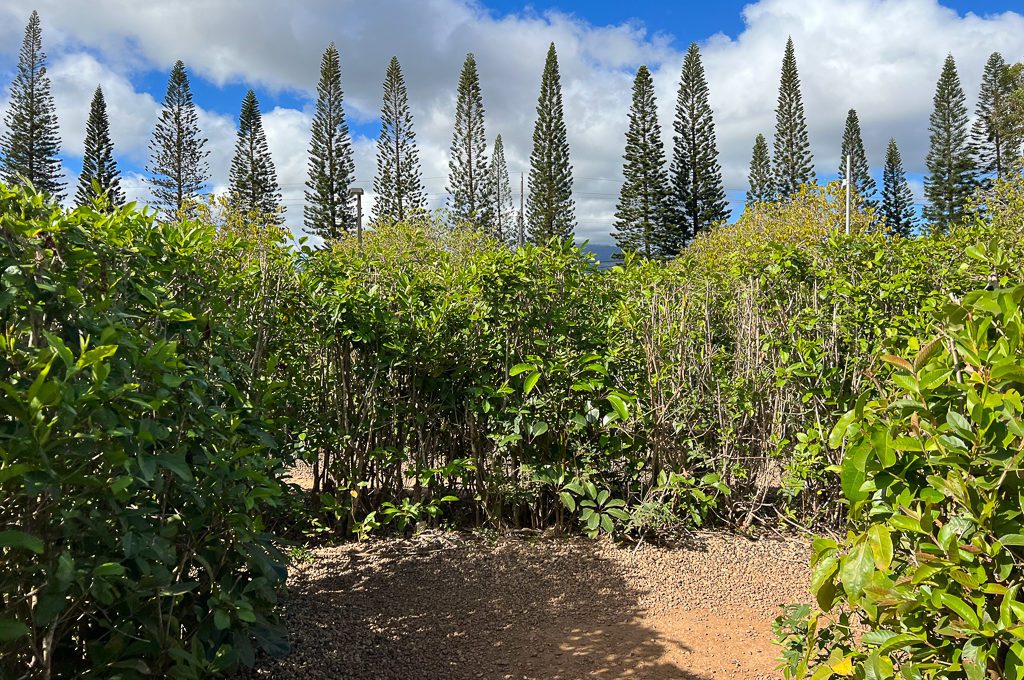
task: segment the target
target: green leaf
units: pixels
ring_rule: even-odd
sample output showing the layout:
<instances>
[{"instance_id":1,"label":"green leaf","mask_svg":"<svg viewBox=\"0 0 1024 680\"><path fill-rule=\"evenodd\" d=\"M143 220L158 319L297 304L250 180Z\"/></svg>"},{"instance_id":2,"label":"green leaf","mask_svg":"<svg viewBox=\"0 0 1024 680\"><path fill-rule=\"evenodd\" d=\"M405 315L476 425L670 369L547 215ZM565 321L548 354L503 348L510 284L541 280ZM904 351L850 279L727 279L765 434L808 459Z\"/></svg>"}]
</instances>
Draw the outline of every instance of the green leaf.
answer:
<instances>
[{"instance_id":1,"label":"green leaf","mask_svg":"<svg viewBox=\"0 0 1024 680\"><path fill-rule=\"evenodd\" d=\"M955 432L960 435L969 439L973 437L972 427L969 421L962 415L955 411L951 410L946 413L946 421Z\"/></svg>"},{"instance_id":2,"label":"green leaf","mask_svg":"<svg viewBox=\"0 0 1024 680\"><path fill-rule=\"evenodd\" d=\"M522 373L529 371L533 371L537 368L534 364L528 363L520 363L512 367L509 373L510 377L514 377Z\"/></svg>"},{"instance_id":3,"label":"green leaf","mask_svg":"<svg viewBox=\"0 0 1024 680\"><path fill-rule=\"evenodd\" d=\"M962 658L964 670L966 673L968 680L985 680L987 673L987 653L986 644L983 639L973 638L964 643Z\"/></svg>"},{"instance_id":4,"label":"green leaf","mask_svg":"<svg viewBox=\"0 0 1024 680\"><path fill-rule=\"evenodd\" d=\"M78 367L88 367L96 364L114 355L118 349L118 345L104 345L88 350L81 355L78 361Z\"/></svg>"},{"instance_id":5,"label":"green leaf","mask_svg":"<svg viewBox=\"0 0 1024 680\"><path fill-rule=\"evenodd\" d=\"M953 611L972 628L977 629L980 624L978 616L974 609L961 599L947 592L943 592L940 596L940 600L944 606Z\"/></svg>"},{"instance_id":6,"label":"green leaf","mask_svg":"<svg viewBox=\"0 0 1024 680\"><path fill-rule=\"evenodd\" d=\"M840 575L845 592L854 600L859 599L864 592L864 588L875 568L874 560L867 542L861 542L852 548L850 552L841 559Z\"/></svg>"},{"instance_id":7,"label":"green leaf","mask_svg":"<svg viewBox=\"0 0 1024 680\"><path fill-rule=\"evenodd\" d=\"M920 634L906 633L902 633L886 640L879 646L878 651L881 654L886 654L892 651L908 646L921 643L924 637Z\"/></svg>"},{"instance_id":8,"label":"green leaf","mask_svg":"<svg viewBox=\"0 0 1024 680\"><path fill-rule=\"evenodd\" d=\"M60 358L67 368L72 368L75 364L73 353L67 347L61 338L43 329L42 333L47 342Z\"/></svg>"},{"instance_id":9,"label":"green leaf","mask_svg":"<svg viewBox=\"0 0 1024 680\"><path fill-rule=\"evenodd\" d=\"M6 531L0 531L0 546L27 550L37 554L42 554L44 550L44 544L40 539L25 532L14 530L8 530Z\"/></svg>"},{"instance_id":10,"label":"green leaf","mask_svg":"<svg viewBox=\"0 0 1024 680\"><path fill-rule=\"evenodd\" d=\"M188 581L173 584L162 590L160 595L167 596L176 596L188 593L200 585L198 581Z\"/></svg>"},{"instance_id":11,"label":"green leaf","mask_svg":"<svg viewBox=\"0 0 1024 680\"><path fill-rule=\"evenodd\" d=\"M812 572L811 583L811 591L814 595L816 600L823 611L830 611L834 602L836 591L834 576L838 570L838 559L833 555L828 555L818 560Z\"/></svg>"},{"instance_id":12,"label":"green leaf","mask_svg":"<svg viewBox=\"0 0 1024 680\"><path fill-rule=\"evenodd\" d=\"M125 571L124 567L120 564L111 562L107 562L99 565L93 569L94 576L120 576L124 575Z\"/></svg>"},{"instance_id":13,"label":"green leaf","mask_svg":"<svg viewBox=\"0 0 1024 680\"><path fill-rule=\"evenodd\" d=\"M834 449L839 448L842 444L849 426L857 416L855 410L850 410L841 417L833 428L828 441L829 446Z\"/></svg>"},{"instance_id":14,"label":"green leaf","mask_svg":"<svg viewBox=\"0 0 1024 680\"><path fill-rule=\"evenodd\" d=\"M137 457L137 461L141 478L148 483L153 480L156 470L156 458L153 456L143 451L139 451Z\"/></svg>"},{"instance_id":15,"label":"green leaf","mask_svg":"<svg viewBox=\"0 0 1024 680\"><path fill-rule=\"evenodd\" d=\"M0 642L5 642L15 640L28 634L30 629L21 622L10 619L0 618Z\"/></svg>"},{"instance_id":16,"label":"green leaf","mask_svg":"<svg viewBox=\"0 0 1024 680\"><path fill-rule=\"evenodd\" d=\"M219 630L225 630L229 628L230 624L230 614L226 611L222 609L217 609L214 613L214 619L215 627Z\"/></svg>"},{"instance_id":17,"label":"green leaf","mask_svg":"<svg viewBox=\"0 0 1024 680\"><path fill-rule=\"evenodd\" d=\"M524 385L524 395L528 395L534 388L539 380L541 376L540 372L534 371L529 374L525 380Z\"/></svg>"},{"instance_id":18,"label":"green leaf","mask_svg":"<svg viewBox=\"0 0 1024 680\"><path fill-rule=\"evenodd\" d=\"M898 633L890 630L876 629L865 633L862 638L862 642L867 645L876 646L880 645L898 636Z\"/></svg>"},{"instance_id":19,"label":"green leaf","mask_svg":"<svg viewBox=\"0 0 1024 680\"><path fill-rule=\"evenodd\" d=\"M606 398L622 422L628 419L628 410L624 400L620 397L610 393Z\"/></svg>"},{"instance_id":20,"label":"green leaf","mask_svg":"<svg viewBox=\"0 0 1024 680\"><path fill-rule=\"evenodd\" d=\"M184 481L191 482L193 478L191 471L183 453L177 454L164 454L157 457L157 463L172 472Z\"/></svg>"},{"instance_id":21,"label":"green leaf","mask_svg":"<svg viewBox=\"0 0 1024 680\"><path fill-rule=\"evenodd\" d=\"M160 314L164 318L170 321L177 322L195 321L195 317L189 312L183 309L177 308L169 308L171 309L161 310Z\"/></svg>"},{"instance_id":22,"label":"green leaf","mask_svg":"<svg viewBox=\"0 0 1024 680\"><path fill-rule=\"evenodd\" d=\"M37 468L25 463L18 463L6 467L0 468L0 484L1 484L9 480L22 475Z\"/></svg>"},{"instance_id":23,"label":"green leaf","mask_svg":"<svg viewBox=\"0 0 1024 680\"><path fill-rule=\"evenodd\" d=\"M847 499L854 502L865 500L868 496L867 492L861 489L866 477L866 462L871 449L866 443L861 443L847 450L841 465L840 476L841 486Z\"/></svg>"},{"instance_id":24,"label":"green leaf","mask_svg":"<svg viewBox=\"0 0 1024 680\"><path fill-rule=\"evenodd\" d=\"M571 494L566 491L562 491L558 494L563 505L571 512L575 512L576 508L576 503L575 499Z\"/></svg>"},{"instance_id":25,"label":"green leaf","mask_svg":"<svg viewBox=\"0 0 1024 680\"><path fill-rule=\"evenodd\" d=\"M1019 642L1015 642L1008 649L1004 662L1004 672L1006 680L1024 680L1024 646Z\"/></svg>"},{"instance_id":26,"label":"green leaf","mask_svg":"<svg viewBox=\"0 0 1024 680\"><path fill-rule=\"evenodd\" d=\"M878 570L883 571L888 571L892 561L893 555L893 546L889 530L884 525L876 524L870 527L867 533L869 543L873 559Z\"/></svg>"}]
</instances>

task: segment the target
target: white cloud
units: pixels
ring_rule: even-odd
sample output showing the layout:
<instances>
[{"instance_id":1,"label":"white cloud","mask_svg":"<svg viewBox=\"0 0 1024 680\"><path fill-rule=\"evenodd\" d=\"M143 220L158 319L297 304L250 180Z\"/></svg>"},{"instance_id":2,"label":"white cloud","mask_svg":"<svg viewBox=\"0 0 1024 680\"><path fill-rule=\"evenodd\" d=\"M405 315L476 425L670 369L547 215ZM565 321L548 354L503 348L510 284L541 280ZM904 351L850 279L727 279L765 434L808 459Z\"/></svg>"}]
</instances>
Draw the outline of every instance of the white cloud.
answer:
<instances>
[{"instance_id":1,"label":"white cloud","mask_svg":"<svg viewBox=\"0 0 1024 680\"><path fill-rule=\"evenodd\" d=\"M60 127L63 151L81 158L90 105L96 86L102 86L107 107L112 139L116 149L133 160L145 162L145 150L159 111L159 105L150 94L137 92L129 80L106 67L93 56L82 51L63 55L54 60L49 71Z\"/></svg>"},{"instance_id":2,"label":"white cloud","mask_svg":"<svg viewBox=\"0 0 1024 680\"><path fill-rule=\"evenodd\" d=\"M795 42L818 175L834 176L847 108L858 109L870 162L880 167L888 137L896 136L908 170L921 173L928 140L927 125L935 83L947 51L955 56L971 105L989 52L999 49L1008 60L1024 61L1024 18L1019 14L963 17L931 0L761 0L744 8L745 27L737 37L677 35L675 43L637 23L602 27L563 13L494 16L474 0L410 0L389 2L252 0L244 4L114 0L9 0L0 8L0 43L6 46L5 66L12 65L22 26L33 6L41 12L67 150L80 147L88 98L98 81L107 89L115 141L129 157L143 160L160 93L148 94L132 86L132 75L151 69L166 71L176 58L184 59L192 74L219 83L248 82L259 89L297 93L307 101L304 110L275 108L264 116L292 224L300 223L309 129L309 108L323 47L333 39L342 53L343 82L350 119L360 124L376 120L384 70L393 53L400 59L409 86L426 186L435 207L443 204L455 87L465 52L474 51L481 75L489 139L502 133L515 188L528 163L537 93L547 45L554 40L559 52L581 237L607 242L614 207L633 71L646 62L654 73L666 139L671 140L672 109L684 50L691 38L700 41L710 86L727 186L732 196L742 196L751 146L758 131L771 137L782 50L788 34ZM235 110L228 115L204 111L201 121L210 144L215 186L224 187L233 146ZM370 191L375 168L373 139L355 139L358 184Z\"/></svg>"}]
</instances>

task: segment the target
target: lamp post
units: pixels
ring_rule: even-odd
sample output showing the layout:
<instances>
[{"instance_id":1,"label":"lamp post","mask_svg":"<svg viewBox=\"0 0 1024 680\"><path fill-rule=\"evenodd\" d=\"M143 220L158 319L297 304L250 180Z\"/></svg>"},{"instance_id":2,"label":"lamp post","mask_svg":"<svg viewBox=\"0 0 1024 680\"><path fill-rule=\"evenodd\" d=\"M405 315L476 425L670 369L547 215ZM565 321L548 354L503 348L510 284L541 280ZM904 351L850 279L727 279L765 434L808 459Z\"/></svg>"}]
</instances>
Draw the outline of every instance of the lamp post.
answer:
<instances>
[{"instance_id":1,"label":"lamp post","mask_svg":"<svg viewBox=\"0 0 1024 680\"><path fill-rule=\"evenodd\" d=\"M362 211L361 200L364 190L359 187L353 187L348 190L348 195L356 197L357 207L357 240L360 251L362 248Z\"/></svg>"}]
</instances>

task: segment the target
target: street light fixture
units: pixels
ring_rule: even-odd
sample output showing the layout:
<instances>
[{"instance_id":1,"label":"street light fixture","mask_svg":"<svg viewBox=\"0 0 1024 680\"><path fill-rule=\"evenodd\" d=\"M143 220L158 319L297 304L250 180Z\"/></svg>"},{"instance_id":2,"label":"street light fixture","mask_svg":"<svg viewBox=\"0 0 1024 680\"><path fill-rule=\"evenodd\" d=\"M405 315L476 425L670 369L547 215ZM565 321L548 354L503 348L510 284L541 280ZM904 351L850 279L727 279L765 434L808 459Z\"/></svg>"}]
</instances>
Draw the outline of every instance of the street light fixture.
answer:
<instances>
[{"instance_id":1,"label":"street light fixture","mask_svg":"<svg viewBox=\"0 0 1024 680\"><path fill-rule=\"evenodd\" d=\"M360 251L362 248L362 208L361 201L364 190L359 187L353 187L348 190L348 195L356 197L357 207L357 240Z\"/></svg>"}]
</instances>

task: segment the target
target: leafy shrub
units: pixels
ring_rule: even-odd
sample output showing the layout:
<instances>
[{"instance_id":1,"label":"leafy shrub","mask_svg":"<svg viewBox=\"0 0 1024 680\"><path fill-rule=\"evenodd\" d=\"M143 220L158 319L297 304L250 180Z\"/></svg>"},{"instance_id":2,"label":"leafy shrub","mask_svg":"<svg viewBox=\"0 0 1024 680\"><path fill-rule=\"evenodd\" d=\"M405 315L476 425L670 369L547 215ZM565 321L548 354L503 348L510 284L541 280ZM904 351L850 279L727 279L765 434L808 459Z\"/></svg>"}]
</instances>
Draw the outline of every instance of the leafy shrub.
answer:
<instances>
[{"instance_id":1,"label":"leafy shrub","mask_svg":"<svg viewBox=\"0 0 1024 680\"><path fill-rule=\"evenodd\" d=\"M905 240L876 233L870 213L857 211L851 235L842 234L843 206L835 187L808 187L791 201L757 207L734 225L705 234L675 262L664 264L632 259L607 271L570 243L554 243L511 250L477 232L447 228L426 217L410 224L387 225L367 235L361 251L353 238L301 257L298 312L307 324L287 326L289 367L304 367L279 377L289 385L293 432L306 434L303 450L315 467L316 489L336 496L340 531L379 524L382 504L420 503L452 494L461 500L443 509L444 516L495 526L579 525L579 496L564 485L589 480L632 509L646 502L646 517L676 511L690 528L709 519L743 527L780 512L802 523L841 525L845 511L831 468L840 458L824 444L828 429L872 383L863 377L879 352L894 351L933 331L934 314L951 295L961 295L1021 263L1020 245L1004 246L1002 260L963 258L964 249L991 242L1019 243L1014 213L1024 208L1020 186L1007 184L985 199L984 218L945 234ZM662 471L696 481L711 475L730 490L707 504L703 487L682 489L666 508L652 506ZM419 470L439 470L462 458L472 465L460 474L419 479ZM546 480L544 470L557 470L556 479Z\"/></svg>"},{"instance_id":2,"label":"leafy shrub","mask_svg":"<svg viewBox=\"0 0 1024 680\"><path fill-rule=\"evenodd\" d=\"M910 357L883 356L893 372L877 398L867 392L835 426L830 443L845 447L840 472L843 493L850 503L850 533L844 541L816 540L811 588L823 613L849 610L867 631L856 645L849 636L835 635L835 624L826 624L822 614L811 614L803 634L790 638L787 656L790 677L933 678L1024 678L1024 606L1020 599L1024 521L1021 505L1024 434L1024 316L1024 285L972 292L945 307L939 335Z\"/></svg>"},{"instance_id":3,"label":"leafy shrub","mask_svg":"<svg viewBox=\"0 0 1024 680\"><path fill-rule=\"evenodd\" d=\"M255 272L239 262L238 251L256 251L255 245L196 223L161 224L129 207L107 216L87 208L67 213L35 196L0 187L0 492L0 677L134 677L146 675L197 679L254 660L254 642L272 651L284 650L284 633L274 613L275 591L285 578L284 560L271 540L264 517L281 502L284 458L257 403L273 401L258 375L265 365L251 341L260 325L249 323Z\"/></svg>"}]
</instances>

